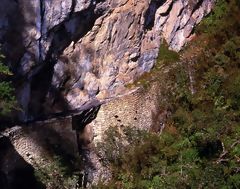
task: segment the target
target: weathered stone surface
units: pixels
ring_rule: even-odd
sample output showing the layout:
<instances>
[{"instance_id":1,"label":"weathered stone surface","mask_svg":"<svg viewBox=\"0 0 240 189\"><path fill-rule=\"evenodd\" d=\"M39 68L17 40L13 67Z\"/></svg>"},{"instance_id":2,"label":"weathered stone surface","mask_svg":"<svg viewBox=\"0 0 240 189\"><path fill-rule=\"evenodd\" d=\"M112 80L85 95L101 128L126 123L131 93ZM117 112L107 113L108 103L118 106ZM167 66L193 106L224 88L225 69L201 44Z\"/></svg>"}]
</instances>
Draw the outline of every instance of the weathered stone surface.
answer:
<instances>
[{"instance_id":1,"label":"weathered stone surface","mask_svg":"<svg viewBox=\"0 0 240 189\"><path fill-rule=\"evenodd\" d=\"M210 12L214 2L214 0L209 0L205 1L199 0L192 0L186 1L178 0L176 1L168 0L157 10L155 24L158 28L160 33L161 33L168 43L171 49L179 51L188 40L194 27L199 23L204 16Z\"/></svg>"},{"instance_id":2,"label":"weathered stone surface","mask_svg":"<svg viewBox=\"0 0 240 189\"><path fill-rule=\"evenodd\" d=\"M214 0L113 0L98 1L94 0L79 0L75 1L69 0L38 0L34 1L24 0L1 0L0 15L0 40L7 63L16 74L18 99L24 111L19 115L22 120L32 119L40 114L47 114L75 109L96 98L100 100L125 93L124 85L135 80L138 76L152 68L158 55L161 39L165 38L171 48L177 51L184 45L191 35L194 26L211 10Z\"/></svg>"},{"instance_id":3,"label":"weathered stone surface","mask_svg":"<svg viewBox=\"0 0 240 189\"><path fill-rule=\"evenodd\" d=\"M98 168L96 162L96 154L94 159L91 157L95 154L90 155L90 149L93 139L93 134L92 129L89 124L96 116L99 110L99 106L92 108L87 108L78 113L73 116L62 117L57 119L56 118L30 123L28 125L16 126L0 133L0 174L2 179L2 173L6 176L7 180L12 179L16 179L9 181L14 182L19 178L21 178L20 171L17 176L12 175L15 171L19 171L20 168L23 171L30 166L32 173L32 177L34 174L34 170L39 173L49 176L49 181L44 180L47 189L57 188L53 185L56 180L59 187L64 179L61 170L64 165L60 163L56 157L67 158L65 160L69 161L70 167L74 165L74 170L81 171L81 174L77 174L77 178L71 181L70 180L74 178L70 177L66 180L71 182L64 184L63 188L76 188L71 185L77 183L79 187L84 186L84 183L89 184L93 176L92 172ZM20 188L18 187L5 187L11 189ZM2 187L2 180L0 181L0 187ZM26 179L23 183L27 184ZM28 187L19 187L23 189Z\"/></svg>"},{"instance_id":4,"label":"weathered stone surface","mask_svg":"<svg viewBox=\"0 0 240 189\"><path fill-rule=\"evenodd\" d=\"M23 157L19 154L15 148L11 143L10 139L6 137L0 135L0 188L3 189L13 189L26 188L43 189L45 188L36 178L34 174L34 169L30 164L25 161ZM31 155L27 152L28 156L31 157Z\"/></svg>"},{"instance_id":5,"label":"weathered stone surface","mask_svg":"<svg viewBox=\"0 0 240 189\"><path fill-rule=\"evenodd\" d=\"M102 105L95 120L94 120L88 125L93 128L94 138L94 144L105 141L104 139L105 131L112 127L116 127L120 130L124 129L127 127L131 127L143 130L152 130L156 123L155 115L159 115L160 110L159 107L159 101L161 94L159 86L154 82L153 85L147 90L140 87L132 93L124 96L124 98L117 98L108 103ZM158 123L159 128L161 127Z\"/></svg>"},{"instance_id":6,"label":"weathered stone surface","mask_svg":"<svg viewBox=\"0 0 240 189\"><path fill-rule=\"evenodd\" d=\"M89 158L94 164L97 169L90 169L89 173L90 172L93 176L92 183L98 183L99 179L105 181L111 178L111 169L104 164L103 163L104 155L101 154L101 150L99 147L103 143L107 144L109 139L106 135L106 130L108 133L110 128L115 128L122 136L127 127L128 128L138 129L148 131L153 131L159 133L161 133L165 125L166 120L170 113L169 110L165 109L164 107L160 107L160 103L164 101L159 83L153 82L151 86L147 90L140 87L137 90L130 94L126 95L122 98L116 98L110 102L102 105L97 115L96 119L91 122L88 127L92 129L92 133L93 137L91 141L92 145L96 148L89 148Z\"/></svg>"}]
</instances>

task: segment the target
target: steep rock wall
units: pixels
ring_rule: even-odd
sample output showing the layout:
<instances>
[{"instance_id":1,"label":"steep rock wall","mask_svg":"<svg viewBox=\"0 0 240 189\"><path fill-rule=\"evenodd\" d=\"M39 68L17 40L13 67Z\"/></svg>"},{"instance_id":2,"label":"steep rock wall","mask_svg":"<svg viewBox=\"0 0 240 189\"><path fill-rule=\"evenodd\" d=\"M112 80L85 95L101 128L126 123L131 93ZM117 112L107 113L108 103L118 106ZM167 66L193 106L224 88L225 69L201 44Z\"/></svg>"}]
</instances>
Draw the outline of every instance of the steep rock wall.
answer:
<instances>
[{"instance_id":1,"label":"steep rock wall","mask_svg":"<svg viewBox=\"0 0 240 189\"><path fill-rule=\"evenodd\" d=\"M20 114L20 119L27 121L40 115L76 109L92 100L103 100L126 92L124 85L132 81L144 72L149 71L153 66L158 55L161 39L165 38L171 48L177 51L188 41L195 25L211 10L214 0L37 0L33 1L25 0L1 0L0 15L0 41L7 63L16 75L16 82L18 98L23 110Z\"/></svg>"}]
</instances>

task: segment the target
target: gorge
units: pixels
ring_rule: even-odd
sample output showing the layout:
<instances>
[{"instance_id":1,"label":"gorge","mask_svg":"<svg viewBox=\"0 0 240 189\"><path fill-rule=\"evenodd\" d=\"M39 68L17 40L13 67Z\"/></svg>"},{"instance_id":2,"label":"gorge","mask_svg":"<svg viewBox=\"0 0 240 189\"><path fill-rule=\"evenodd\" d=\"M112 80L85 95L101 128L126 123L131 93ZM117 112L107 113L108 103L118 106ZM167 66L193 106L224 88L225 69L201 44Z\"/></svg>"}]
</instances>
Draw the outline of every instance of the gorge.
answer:
<instances>
[{"instance_id":1,"label":"gorge","mask_svg":"<svg viewBox=\"0 0 240 189\"><path fill-rule=\"evenodd\" d=\"M176 132L173 122L169 123L169 118L171 114L175 115L176 105L171 100L171 95L176 95L175 88L178 83L170 83L174 90L167 88L171 85L167 82L180 70L174 71L179 65L188 70L187 76L190 81L191 95L197 93L196 79L194 58L198 56L200 45L191 51L185 46L196 38L195 28L214 8L216 0L33 0L0 0L0 36L1 52L4 56L4 62L13 74L11 78L15 91L18 108L10 113L10 117L0 116L0 126L3 125L0 136L0 188L13 189L17 188L30 189L40 188L55 189L64 189L91 188L98 184L115 178L115 172L111 173L112 166L103 159L110 153L112 160L116 149L126 148L131 143L125 138L122 142L123 146L111 146L120 139L116 137L112 141L106 137L106 132L113 127L119 132L112 130L110 136L114 133L120 136L128 137L125 130L134 128L129 133L134 133L135 129L153 132L161 135L167 124L172 133ZM225 152L220 139L213 142L218 150ZM160 58L165 57L170 53L170 65L158 65L165 61ZM129 188L122 185L117 186L116 182L113 188ZM100 145L104 143L110 146L107 150ZM194 107L194 101L190 106L191 112ZM17 176L22 169L22 178ZM24 185L31 180L30 186ZM181 53L185 47L187 53ZM223 70L217 71L221 75ZM150 188L163 188L159 186ZM101 184L95 188L100 188Z\"/></svg>"}]
</instances>

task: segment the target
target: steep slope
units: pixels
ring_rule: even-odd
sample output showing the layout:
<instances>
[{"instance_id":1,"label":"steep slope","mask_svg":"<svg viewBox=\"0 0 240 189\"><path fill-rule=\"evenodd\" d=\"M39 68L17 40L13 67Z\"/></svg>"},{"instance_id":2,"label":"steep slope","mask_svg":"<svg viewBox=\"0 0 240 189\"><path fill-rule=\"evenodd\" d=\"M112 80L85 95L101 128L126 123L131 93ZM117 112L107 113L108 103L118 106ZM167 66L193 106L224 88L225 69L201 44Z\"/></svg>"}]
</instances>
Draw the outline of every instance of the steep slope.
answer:
<instances>
[{"instance_id":1,"label":"steep slope","mask_svg":"<svg viewBox=\"0 0 240 189\"><path fill-rule=\"evenodd\" d=\"M143 73L150 70L154 65L160 45L161 39L165 38L171 48L178 51L191 37L194 26L211 10L214 0L163 0L66 0L38 0L34 1L22 0L2 0L0 10L0 40L7 64L16 75L17 98L23 110L19 116L21 120L33 119L39 115L65 111L78 108L94 99L103 100L126 92L124 85L134 80Z\"/></svg>"},{"instance_id":2,"label":"steep slope","mask_svg":"<svg viewBox=\"0 0 240 189\"><path fill-rule=\"evenodd\" d=\"M141 122L135 125L134 117L141 117L142 109L136 105L132 107L133 102L129 97L122 101L113 102L103 107L95 121L91 122L93 129L98 128L97 132L102 136L95 139L102 140L99 156L104 164L108 166L112 172L112 178L109 183L99 183L96 188L130 188L137 189L151 188L155 189L162 188L240 188L240 118L240 38L239 1L231 1L219 0L211 15L204 20L197 29L197 36L180 54L180 60L172 61L172 52L168 52L161 47L160 53L165 52L164 58L160 58L158 63L159 69L155 69L149 74L142 78L140 83L149 83L139 103L146 102L145 97L147 93L154 103L154 97L151 93L153 85L157 85L161 90L155 90L155 95L159 96L155 106L151 103L143 109L148 113L155 107L160 110L155 117L155 121L152 126L153 132L144 132L134 129L126 128L126 123L131 122L128 126L140 128ZM125 104L128 114L122 111ZM109 129L104 134L100 133L105 129ZM162 116L164 110L170 112ZM146 118L150 118L147 113ZM115 115L119 116L116 120Z\"/></svg>"},{"instance_id":3,"label":"steep slope","mask_svg":"<svg viewBox=\"0 0 240 189\"><path fill-rule=\"evenodd\" d=\"M149 1L131 0L100 1L80 0L60 0L42 0L30 1L24 0L12 1L2 0L0 10L0 38L7 63L15 74L16 78L14 83L17 88L18 99L23 110L18 117L24 121L32 120L42 115L48 115L58 112L68 112L87 104L91 106L107 99L128 93L129 89L124 87L152 68L159 53L159 49L162 39L166 40L172 50L179 51L187 41L191 39L194 26L212 9L213 0L186 1L182 0L171 0L163 1L153 0ZM110 179L109 168L104 167L100 158L96 156L94 145L98 142L104 142L105 131L115 125L122 133L126 126L149 129L159 132L163 130L169 111L158 107L159 96L164 88L158 89L163 86L153 86L150 90L146 91L142 89L121 99L116 99L106 105L102 106L97 118L92 124L86 126L82 122L89 118L94 119L91 115L70 116L63 119L54 119L43 122L28 124L28 127L16 127L2 134L9 139L16 150L26 161L31 164L42 181L49 188L63 187L68 188L78 185L88 185L97 181L101 178ZM67 156L67 166L61 163L66 154L72 157ZM1 173L8 175L9 169L5 168ZM79 158L82 162L79 166ZM6 156L0 158L5 160Z\"/></svg>"}]
</instances>

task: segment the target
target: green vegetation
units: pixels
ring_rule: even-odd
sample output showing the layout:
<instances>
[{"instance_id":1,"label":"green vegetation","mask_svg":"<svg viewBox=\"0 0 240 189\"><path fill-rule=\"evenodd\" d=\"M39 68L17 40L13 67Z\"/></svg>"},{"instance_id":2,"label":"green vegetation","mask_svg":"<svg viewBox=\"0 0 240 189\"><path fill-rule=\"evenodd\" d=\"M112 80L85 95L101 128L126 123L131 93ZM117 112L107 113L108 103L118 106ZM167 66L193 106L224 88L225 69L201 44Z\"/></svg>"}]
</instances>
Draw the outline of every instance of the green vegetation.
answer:
<instances>
[{"instance_id":1,"label":"green vegetation","mask_svg":"<svg viewBox=\"0 0 240 189\"><path fill-rule=\"evenodd\" d=\"M127 87L131 88L132 87L141 86L146 89L149 87L151 82L158 80L160 80L159 73L163 68L164 67L166 67L166 65L170 65L173 63L180 61L180 57L178 53L174 51L168 49L168 45L167 45L166 41L163 41L160 47L159 51L159 55L156 63L151 71L151 72L144 73L144 74L132 84L128 85Z\"/></svg>"},{"instance_id":2,"label":"green vegetation","mask_svg":"<svg viewBox=\"0 0 240 189\"><path fill-rule=\"evenodd\" d=\"M100 183L96 188L128 189L191 188L210 188L229 189L240 188L240 21L239 16L240 8L239 1L229 1L219 0L212 14L201 24L197 30L198 36L182 53L182 63L168 63L169 71L164 80L155 80L161 85L170 86L165 88L162 98L167 98L168 102L164 107L171 110L172 114L166 123L162 134L140 132L142 131L127 130L121 135L113 130L107 132L108 139L105 144L100 147L101 151L105 153L106 157L105 163L110 166L114 177L106 184ZM189 71L193 76L195 81L191 81ZM159 75L164 73L159 70ZM169 56L166 56L166 63Z\"/></svg>"},{"instance_id":3,"label":"green vegetation","mask_svg":"<svg viewBox=\"0 0 240 189\"><path fill-rule=\"evenodd\" d=\"M35 167L39 167L34 170L34 174L38 181L45 184L48 188L61 189L68 189L75 188L79 185L79 181L83 176L80 170L82 170L83 165L80 157L78 158L72 156L63 151L58 145L54 145L49 143L49 149L51 149L52 155L51 161L49 161L45 166L39 165L41 166L37 166L37 163L35 163Z\"/></svg>"},{"instance_id":4,"label":"green vegetation","mask_svg":"<svg viewBox=\"0 0 240 189\"><path fill-rule=\"evenodd\" d=\"M78 186L79 177L80 173L73 170L71 166L73 165L66 164L66 163L62 158L61 156L54 156L52 161L51 162L51 163L44 167L40 167L37 169L35 169L35 175L38 181L43 182L41 183L47 184L48 187L56 189L63 189L76 188L77 184Z\"/></svg>"},{"instance_id":5,"label":"green vegetation","mask_svg":"<svg viewBox=\"0 0 240 189\"><path fill-rule=\"evenodd\" d=\"M160 47L159 51L159 55L157 61L157 67L160 64L168 64L176 62L180 60L179 54L177 52L170 50L169 49L167 44L164 40Z\"/></svg>"},{"instance_id":6,"label":"green vegetation","mask_svg":"<svg viewBox=\"0 0 240 189\"><path fill-rule=\"evenodd\" d=\"M2 61L4 57L1 54L0 59L0 116L7 115L14 107L15 109L16 104L16 100L14 94L14 90L12 86L10 81L7 81L9 76L13 75L12 74L9 70L7 66L3 65L1 61Z\"/></svg>"}]
</instances>

